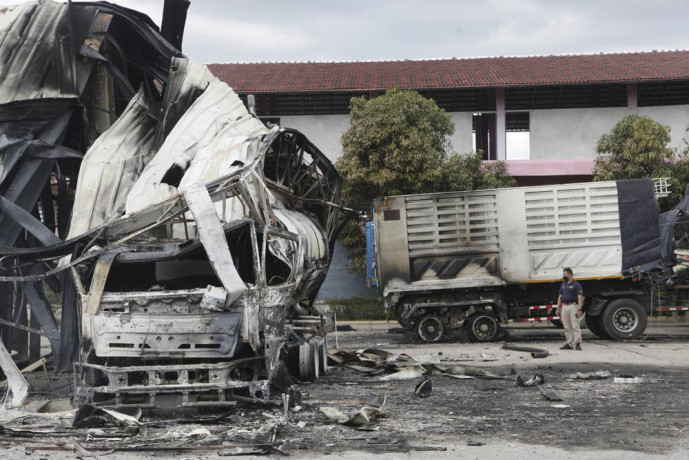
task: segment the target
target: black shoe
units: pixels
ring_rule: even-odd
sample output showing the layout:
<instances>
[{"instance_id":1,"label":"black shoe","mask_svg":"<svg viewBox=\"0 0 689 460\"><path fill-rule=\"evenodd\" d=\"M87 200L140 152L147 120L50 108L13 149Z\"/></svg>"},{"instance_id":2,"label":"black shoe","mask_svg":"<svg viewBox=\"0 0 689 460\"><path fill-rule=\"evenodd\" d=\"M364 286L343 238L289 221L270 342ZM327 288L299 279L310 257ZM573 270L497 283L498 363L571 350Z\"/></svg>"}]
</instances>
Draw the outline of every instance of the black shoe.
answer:
<instances>
[{"instance_id":1,"label":"black shoe","mask_svg":"<svg viewBox=\"0 0 689 460\"><path fill-rule=\"evenodd\" d=\"M568 344L566 344L559 348L562 350L570 350L574 349Z\"/></svg>"},{"instance_id":2,"label":"black shoe","mask_svg":"<svg viewBox=\"0 0 689 460\"><path fill-rule=\"evenodd\" d=\"M577 350L581 351L582 349L580 344L578 342L575 346L575 350Z\"/></svg>"}]
</instances>

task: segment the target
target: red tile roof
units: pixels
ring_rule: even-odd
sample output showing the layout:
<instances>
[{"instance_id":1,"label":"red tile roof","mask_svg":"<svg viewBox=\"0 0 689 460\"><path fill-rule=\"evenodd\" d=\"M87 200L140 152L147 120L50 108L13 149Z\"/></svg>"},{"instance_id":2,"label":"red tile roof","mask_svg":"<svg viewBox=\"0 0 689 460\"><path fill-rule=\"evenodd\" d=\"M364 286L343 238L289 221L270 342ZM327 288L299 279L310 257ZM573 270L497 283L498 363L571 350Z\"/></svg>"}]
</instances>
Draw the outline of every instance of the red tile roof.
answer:
<instances>
[{"instance_id":1,"label":"red tile roof","mask_svg":"<svg viewBox=\"0 0 689 460\"><path fill-rule=\"evenodd\" d=\"M249 63L209 64L211 71L219 78L241 93L330 92L386 90L395 87L407 89L431 89L592 84L679 80L689 80L689 51L664 51L612 54L480 58L460 59L322 63L318 62L286 63Z\"/></svg>"}]
</instances>

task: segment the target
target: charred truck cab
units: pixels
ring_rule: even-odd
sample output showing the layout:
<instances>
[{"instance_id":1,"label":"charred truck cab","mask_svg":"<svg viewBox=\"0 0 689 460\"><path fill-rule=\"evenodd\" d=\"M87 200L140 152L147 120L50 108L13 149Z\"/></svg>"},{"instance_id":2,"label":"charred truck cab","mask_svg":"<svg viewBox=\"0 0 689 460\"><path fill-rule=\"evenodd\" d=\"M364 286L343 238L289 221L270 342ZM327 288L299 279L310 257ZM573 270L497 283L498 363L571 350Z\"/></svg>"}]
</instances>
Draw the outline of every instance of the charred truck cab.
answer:
<instances>
[{"instance_id":1,"label":"charred truck cab","mask_svg":"<svg viewBox=\"0 0 689 460\"><path fill-rule=\"evenodd\" d=\"M571 267L585 294L584 312L588 326L597 336L614 339L632 339L643 333L651 307L650 287L639 279L643 273L663 270L658 221L659 211L652 180L587 183L389 197L375 204L374 215L377 282L389 313L403 326L428 342L438 341L450 331L463 329L473 341L491 341L501 337L501 328L510 321L555 320L556 303L563 267Z\"/></svg>"},{"instance_id":2,"label":"charred truck cab","mask_svg":"<svg viewBox=\"0 0 689 460\"><path fill-rule=\"evenodd\" d=\"M269 398L272 389L283 392L287 390L289 370L302 379L315 379L326 367L326 334L333 323L313 307L313 300L326 274L340 210L336 203L340 180L325 157L297 131L275 129L261 136L271 142L253 142L257 147L254 158L243 158L242 165L215 186L186 189L182 196L133 214L105 230L113 240L128 239L102 251L89 276L78 275L84 284L82 327L82 358L76 367L76 401L114 406L175 407L233 404L245 398ZM293 194L295 185L284 183L287 178L300 180L302 190L314 191L310 198ZM129 240L132 225L148 229Z\"/></svg>"},{"instance_id":3,"label":"charred truck cab","mask_svg":"<svg viewBox=\"0 0 689 460\"><path fill-rule=\"evenodd\" d=\"M289 369L302 379L315 379L325 368L325 335L332 324L313 302L327 271L334 242L347 214L340 201L341 179L330 160L299 131L263 124L242 99L206 66L187 59L180 50L188 2L166 2L161 29L142 13L105 2L56 2L40 0L0 9L0 119L0 336L0 359L14 352L34 362L41 357L40 335L49 338L55 371L63 373L74 370L76 403L142 407L226 405L243 398L268 398L272 390L285 391ZM16 377L13 405L20 405L28 387L12 359L1 359L0 366ZM61 297L61 322L55 320L46 289Z\"/></svg>"}]
</instances>

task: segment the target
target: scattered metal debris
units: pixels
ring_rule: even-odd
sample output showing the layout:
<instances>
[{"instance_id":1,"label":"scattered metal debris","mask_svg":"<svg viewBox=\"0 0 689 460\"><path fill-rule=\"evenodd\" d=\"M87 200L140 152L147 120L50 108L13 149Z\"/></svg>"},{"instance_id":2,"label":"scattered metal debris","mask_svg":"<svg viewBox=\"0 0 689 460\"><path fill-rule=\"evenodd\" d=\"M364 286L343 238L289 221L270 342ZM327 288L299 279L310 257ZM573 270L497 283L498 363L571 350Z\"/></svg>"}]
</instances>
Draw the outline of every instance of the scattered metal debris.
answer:
<instances>
[{"instance_id":1,"label":"scattered metal debris","mask_svg":"<svg viewBox=\"0 0 689 460\"><path fill-rule=\"evenodd\" d=\"M21 369L20 373L24 374L35 370L42 367L47 377L47 370L46 365L47 361L46 358L40 358L39 360ZM8 383L7 379L0 382L0 388L4 388Z\"/></svg>"},{"instance_id":2,"label":"scattered metal debris","mask_svg":"<svg viewBox=\"0 0 689 460\"><path fill-rule=\"evenodd\" d=\"M379 378L380 381L405 380L416 379L422 376L425 371L423 367L419 365L420 366L409 366L391 374L386 375Z\"/></svg>"},{"instance_id":3,"label":"scattered metal debris","mask_svg":"<svg viewBox=\"0 0 689 460\"><path fill-rule=\"evenodd\" d=\"M339 410L333 407L327 406L319 407L319 411L325 415L330 419L342 424L346 422L349 418L348 416Z\"/></svg>"},{"instance_id":4,"label":"scattered metal debris","mask_svg":"<svg viewBox=\"0 0 689 460\"><path fill-rule=\"evenodd\" d=\"M73 424L73 428L93 428L105 426L138 427L142 425L139 420L141 417L141 409L135 409L135 416L130 415L117 411L90 405L82 405L76 412Z\"/></svg>"},{"instance_id":5,"label":"scattered metal debris","mask_svg":"<svg viewBox=\"0 0 689 460\"><path fill-rule=\"evenodd\" d=\"M366 374L373 375L385 374L378 378L381 381L388 381L418 379L425 373L429 375L435 373L455 378L502 379L506 377L484 367L464 365L454 365L448 366L435 363L421 362L406 354L395 354L379 349L364 349L352 352L335 349L329 349L328 358L332 360L334 365L341 365Z\"/></svg>"},{"instance_id":6,"label":"scattered metal debris","mask_svg":"<svg viewBox=\"0 0 689 460\"><path fill-rule=\"evenodd\" d=\"M433 382L429 377L433 371L428 371L423 373L423 378L416 384L414 392L415 395L421 398L426 398L430 396L432 391L433 386Z\"/></svg>"},{"instance_id":7,"label":"scattered metal debris","mask_svg":"<svg viewBox=\"0 0 689 460\"><path fill-rule=\"evenodd\" d=\"M643 383L643 379L641 377L627 376L620 376L618 377L614 377L613 382L619 384L638 384Z\"/></svg>"},{"instance_id":8,"label":"scattered metal debris","mask_svg":"<svg viewBox=\"0 0 689 460\"><path fill-rule=\"evenodd\" d=\"M355 426L359 426L368 425L371 421L372 418L380 414L384 409L386 403L386 399L385 395L370 394L364 406L356 413L343 423L344 425Z\"/></svg>"},{"instance_id":9,"label":"scattered metal debris","mask_svg":"<svg viewBox=\"0 0 689 460\"><path fill-rule=\"evenodd\" d=\"M598 370L600 371L581 373L582 372L577 372L573 374L568 375L567 378L573 379L590 380L602 380L607 379L612 377L612 373L608 371L604 370Z\"/></svg>"},{"instance_id":10,"label":"scattered metal debris","mask_svg":"<svg viewBox=\"0 0 689 460\"><path fill-rule=\"evenodd\" d=\"M549 356L549 352L543 349L532 347L526 347L513 345L505 343L500 347L503 349L513 351L525 352L530 353L533 358L544 358Z\"/></svg>"},{"instance_id":11,"label":"scattered metal debris","mask_svg":"<svg viewBox=\"0 0 689 460\"><path fill-rule=\"evenodd\" d=\"M0 366L7 377L8 387L2 407L13 408L20 407L28 394L29 386L26 380L18 368L4 344L0 340Z\"/></svg>"},{"instance_id":12,"label":"scattered metal debris","mask_svg":"<svg viewBox=\"0 0 689 460\"><path fill-rule=\"evenodd\" d=\"M477 366L462 365L444 366L440 365L435 367L441 374L457 378L464 378L468 377L493 380L498 380L503 379L506 377L490 369Z\"/></svg>"},{"instance_id":13,"label":"scattered metal debris","mask_svg":"<svg viewBox=\"0 0 689 460\"><path fill-rule=\"evenodd\" d=\"M522 387L535 386L542 385L547 381L542 373L537 373L531 378L525 381L521 375L517 375L516 380L516 385Z\"/></svg>"},{"instance_id":14,"label":"scattered metal debris","mask_svg":"<svg viewBox=\"0 0 689 460\"><path fill-rule=\"evenodd\" d=\"M540 387L540 391L541 393L547 400L552 401L562 401L562 399L556 391L549 385L545 385Z\"/></svg>"}]
</instances>

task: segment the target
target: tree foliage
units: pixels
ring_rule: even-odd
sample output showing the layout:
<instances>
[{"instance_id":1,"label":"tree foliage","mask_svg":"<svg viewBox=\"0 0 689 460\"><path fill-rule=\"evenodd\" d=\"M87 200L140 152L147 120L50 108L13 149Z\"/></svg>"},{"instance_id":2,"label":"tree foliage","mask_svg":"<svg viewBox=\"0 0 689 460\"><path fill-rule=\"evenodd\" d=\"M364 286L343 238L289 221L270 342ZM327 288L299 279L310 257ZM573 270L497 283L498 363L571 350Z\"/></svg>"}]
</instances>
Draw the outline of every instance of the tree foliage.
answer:
<instances>
[{"instance_id":1,"label":"tree foliage","mask_svg":"<svg viewBox=\"0 0 689 460\"><path fill-rule=\"evenodd\" d=\"M435 190L442 179L444 162L447 156L446 150L449 146L448 137L455 131L450 117L431 100L425 98L416 92L393 89L381 96L370 100L363 98L352 98L350 108L350 128L342 135L343 155L338 162L338 168L344 179L343 193L345 201L353 205L369 206L373 199L389 195L409 194Z\"/></svg>"},{"instance_id":2,"label":"tree foliage","mask_svg":"<svg viewBox=\"0 0 689 460\"><path fill-rule=\"evenodd\" d=\"M667 198L661 201L661 208L663 211L671 209L673 207L681 201L689 184L689 144L687 144L681 153L676 158L670 170L670 178L669 182L671 193Z\"/></svg>"},{"instance_id":3,"label":"tree foliage","mask_svg":"<svg viewBox=\"0 0 689 460\"><path fill-rule=\"evenodd\" d=\"M488 189L508 187L516 186L516 182L512 176L508 172L506 163L499 161L486 162L482 161L483 155L481 151L477 152L462 154L454 153L446 160L443 170L443 181L440 191L455 191Z\"/></svg>"},{"instance_id":4,"label":"tree foliage","mask_svg":"<svg viewBox=\"0 0 689 460\"><path fill-rule=\"evenodd\" d=\"M503 162L484 163L480 152L464 154L448 153L450 146L449 137L454 131L454 126L449 116L431 99L427 99L416 92L393 89L374 99L353 98L350 107L350 128L342 135L343 155L336 165L344 180L343 197L347 205L365 213L371 209L373 200L393 195L494 188L517 185ZM365 268L365 236L360 220L351 222L341 233L340 240L350 251L350 268L363 272Z\"/></svg>"},{"instance_id":5,"label":"tree foliage","mask_svg":"<svg viewBox=\"0 0 689 460\"><path fill-rule=\"evenodd\" d=\"M663 125L646 116L628 115L615 125L610 133L603 135L598 142L596 160L594 170L594 181L642 178L653 178L668 177L671 193L668 197L659 200L662 211L669 210L680 201L689 182L689 144L685 143L685 148L678 154L668 145L671 139L669 127Z\"/></svg>"},{"instance_id":6,"label":"tree foliage","mask_svg":"<svg viewBox=\"0 0 689 460\"><path fill-rule=\"evenodd\" d=\"M665 177L669 175L671 162L676 153L668 146L670 139L670 132L669 127L663 125L646 116L633 114L626 116L613 127L610 133L604 135L599 139L596 151L598 155L595 161L594 174L594 180L598 181L643 178Z\"/></svg>"}]
</instances>

